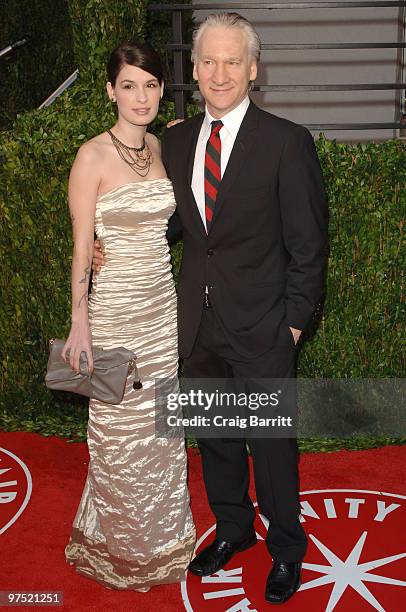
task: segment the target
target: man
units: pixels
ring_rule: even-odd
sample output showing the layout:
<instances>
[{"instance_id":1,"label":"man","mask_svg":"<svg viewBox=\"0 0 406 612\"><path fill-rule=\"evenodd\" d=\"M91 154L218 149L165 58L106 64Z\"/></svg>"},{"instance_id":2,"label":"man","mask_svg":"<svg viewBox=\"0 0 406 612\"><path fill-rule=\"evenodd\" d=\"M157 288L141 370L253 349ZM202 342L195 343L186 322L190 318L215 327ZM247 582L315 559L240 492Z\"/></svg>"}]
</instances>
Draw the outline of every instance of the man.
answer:
<instances>
[{"instance_id":1,"label":"man","mask_svg":"<svg viewBox=\"0 0 406 612\"><path fill-rule=\"evenodd\" d=\"M209 16L195 33L192 53L193 73L206 104L205 112L167 130L163 140L163 159L175 191L177 212L170 222L169 237L175 233L177 224L181 225L184 248L178 291L179 350L184 360L186 376L192 378L290 378L294 376L296 345L322 295L323 271L326 256L327 212L322 176L312 137L305 128L260 110L248 99L250 84L256 79L260 49L259 38L251 24L236 13L220 13ZM306 537L299 521L297 446L295 438L198 439L209 503L216 518L216 539L197 555L188 568L201 577L217 572L237 553L255 545L254 508L248 493L248 442L253 459L257 498L260 512L270 520L266 544L274 560L265 591L265 599L272 604L287 601L299 587L301 563L306 549Z\"/></svg>"}]
</instances>

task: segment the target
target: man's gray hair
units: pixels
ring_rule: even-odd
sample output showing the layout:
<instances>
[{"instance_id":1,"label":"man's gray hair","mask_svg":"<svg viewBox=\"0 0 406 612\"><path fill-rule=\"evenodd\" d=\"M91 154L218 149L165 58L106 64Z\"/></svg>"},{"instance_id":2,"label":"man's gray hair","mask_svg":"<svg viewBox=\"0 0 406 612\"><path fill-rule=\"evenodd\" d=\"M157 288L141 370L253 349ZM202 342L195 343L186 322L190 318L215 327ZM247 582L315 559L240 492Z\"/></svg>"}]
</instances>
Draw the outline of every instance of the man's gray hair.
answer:
<instances>
[{"instance_id":1,"label":"man's gray hair","mask_svg":"<svg viewBox=\"0 0 406 612\"><path fill-rule=\"evenodd\" d=\"M250 58L254 60L258 63L260 58L260 39L252 24L246 19L236 12L220 12L208 15L206 18L193 33L193 40L191 58L193 63L195 63L197 59L200 39L206 29L210 27L222 26L223 27L238 28L245 33L248 45L248 50Z\"/></svg>"}]
</instances>

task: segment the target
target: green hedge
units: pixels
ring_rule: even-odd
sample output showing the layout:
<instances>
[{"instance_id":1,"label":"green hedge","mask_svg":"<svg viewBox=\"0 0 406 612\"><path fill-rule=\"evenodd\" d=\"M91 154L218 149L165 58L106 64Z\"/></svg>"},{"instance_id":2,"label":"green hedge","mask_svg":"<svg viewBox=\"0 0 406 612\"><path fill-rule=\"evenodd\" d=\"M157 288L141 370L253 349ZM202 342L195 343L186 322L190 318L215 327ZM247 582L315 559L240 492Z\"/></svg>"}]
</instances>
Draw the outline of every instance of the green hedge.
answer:
<instances>
[{"instance_id":1,"label":"green hedge","mask_svg":"<svg viewBox=\"0 0 406 612\"><path fill-rule=\"evenodd\" d=\"M316 332L304 346L300 356L299 373L304 376L341 378L354 377L403 377L405 369L404 336L405 309L403 292L404 288L405 253L402 244L406 198L406 145L395 140L382 143L353 145L340 144L320 138L317 145L328 192L330 218L329 226L330 254L326 286L327 293L323 316Z\"/></svg>"},{"instance_id":2,"label":"green hedge","mask_svg":"<svg viewBox=\"0 0 406 612\"><path fill-rule=\"evenodd\" d=\"M105 78L105 67L109 54L116 45L125 40L144 40L146 36L146 8L149 3L148 0L91 0L68 0L73 33L75 60L82 77L92 80L99 80L104 86Z\"/></svg>"}]
</instances>

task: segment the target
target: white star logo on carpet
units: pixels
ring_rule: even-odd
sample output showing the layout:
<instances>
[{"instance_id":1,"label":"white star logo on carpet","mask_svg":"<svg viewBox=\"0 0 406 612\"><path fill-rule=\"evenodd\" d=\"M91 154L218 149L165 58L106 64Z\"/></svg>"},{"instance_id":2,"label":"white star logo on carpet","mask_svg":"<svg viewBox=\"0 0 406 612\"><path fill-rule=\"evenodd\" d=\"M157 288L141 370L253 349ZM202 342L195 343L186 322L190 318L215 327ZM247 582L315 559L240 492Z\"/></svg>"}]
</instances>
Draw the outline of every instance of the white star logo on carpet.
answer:
<instances>
[{"instance_id":1,"label":"white star logo on carpet","mask_svg":"<svg viewBox=\"0 0 406 612\"><path fill-rule=\"evenodd\" d=\"M302 584L297 594L283 606L285 611L340 612L368 610L388 611L406 609L405 591L399 587L404 587L406 553L400 550L405 521L403 500L405 496L374 491L356 490L324 490L301 492L301 520L308 535L309 545L303 565ZM235 556L224 569L209 577L199 578L188 573L187 579L182 585L182 596L187 612L269 612L270 606L264 601L264 586L272 561L264 543L269 521L258 513L255 525L259 542L256 546ZM214 524L198 541L197 548L201 549L213 540L215 528Z\"/></svg>"},{"instance_id":2,"label":"white star logo on carpet","mask_svg":"<svg viewBox=\"0 0 406 612\"><path fill-rule=\"evenodd\" d=\"M331 565L322 565L311 563L303 563L303 568L316 572L325 574L323 576L307 582L300 587L301 591L318 587L327 584L334 583L330 598L326 608L326 612L332 612L347 588L351 587L365 599L373 607L381 612L386 612L363 582L371 582L402 586L406 586L405 581L368 573L372 570L406 557L406 552L358 564L359 560L367 535L366 530L360 537L348 557L343 561L331 550L314 536L310 533L309 537Z\"/></svg>"}]
</instances>

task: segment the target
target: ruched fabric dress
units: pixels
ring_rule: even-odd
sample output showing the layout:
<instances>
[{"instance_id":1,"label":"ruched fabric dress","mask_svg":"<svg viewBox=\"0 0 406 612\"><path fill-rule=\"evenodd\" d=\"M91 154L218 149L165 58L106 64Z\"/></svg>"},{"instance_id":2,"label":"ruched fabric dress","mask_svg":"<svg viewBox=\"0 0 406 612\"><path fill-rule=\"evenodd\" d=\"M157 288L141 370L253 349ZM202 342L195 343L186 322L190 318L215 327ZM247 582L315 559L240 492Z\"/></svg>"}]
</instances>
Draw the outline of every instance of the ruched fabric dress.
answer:
<instances>
[{"instance_id":1,"label":"ruched fabric dress","mask_svg":"<svg viewBox=\"0 0 406 612\"><path fill-rule=\"evenodd\" d=\"M93 344L105 348L123 346L135 352L142 389L133 389L130 376L122 403L115 406L92 399L89 404L88 441L90 460L86 482L65 553L67 561L74 564L78 573L94 579L110 588L144 590L154 585L179 581L183 579L195 545L195 530L190 510L186 478L186 458L183 438L162 438L155 436L154 388L157 380L168 379L176 381L178 367L176 297L166 236L167 222L176 207L170 179L156 179L122 185L100 196L96 205L96 232L103 244L106 263L94 279L89 304L89 314Z\"/></svg>"}]
</instances>

